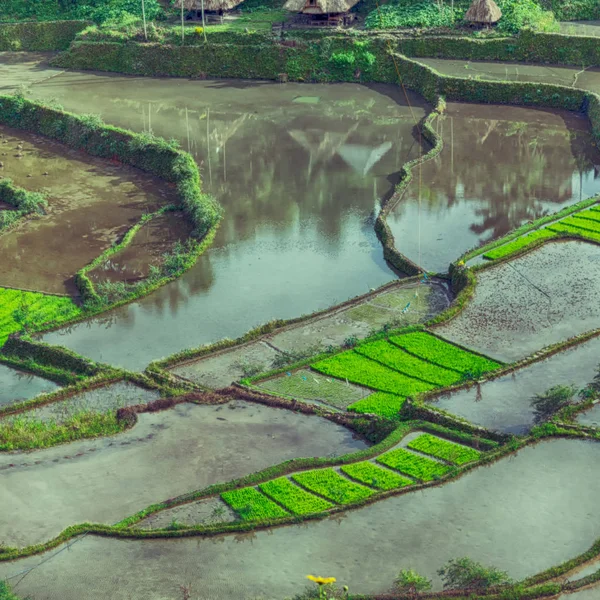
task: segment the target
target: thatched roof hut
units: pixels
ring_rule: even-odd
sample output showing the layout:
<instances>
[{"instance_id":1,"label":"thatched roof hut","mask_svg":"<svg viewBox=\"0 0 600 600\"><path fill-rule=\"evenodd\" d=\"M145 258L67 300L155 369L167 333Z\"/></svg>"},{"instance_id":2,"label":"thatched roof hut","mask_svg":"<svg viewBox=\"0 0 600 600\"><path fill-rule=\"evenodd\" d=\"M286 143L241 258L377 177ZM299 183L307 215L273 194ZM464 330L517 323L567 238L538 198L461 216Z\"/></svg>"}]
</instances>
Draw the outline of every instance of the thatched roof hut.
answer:
<instances>
[{"instance_id":1,"label":"thatched roof hut","mask_svg":"<svg viewBox=\"0 0 600 600\"><path fill-rule=\"evenodd\" d=\"M243 2L243 0L204 0L204 10L210 12L219 12L231 10L233 9ZM185 11L202 11L202 4L201 0L176 0L175 7L180 10L183 1Z\"/></svg>"},{"instance_id":2,"label":"thatched roof hut","mask_svg":"<svg viewBox=\"0 0 600 600\"><path fill-rule=\"evenodd\" d=\"M288 11L314 15L337 14L347 13L354 5L358 3L358 0L287 0L283 8Z\"/></svg>"},{"instance_id":3,"label":"thatched roof hut","mask_svg":"<svg viewBox=\"0 0 600 600\"><path fill-rule=\"evenodd\" d=\"M466 20L474 23L490 25L495 23L502 17L502 12L494 0L474 0L467 12L465 16Z\"/></svg>"}]
</instances>

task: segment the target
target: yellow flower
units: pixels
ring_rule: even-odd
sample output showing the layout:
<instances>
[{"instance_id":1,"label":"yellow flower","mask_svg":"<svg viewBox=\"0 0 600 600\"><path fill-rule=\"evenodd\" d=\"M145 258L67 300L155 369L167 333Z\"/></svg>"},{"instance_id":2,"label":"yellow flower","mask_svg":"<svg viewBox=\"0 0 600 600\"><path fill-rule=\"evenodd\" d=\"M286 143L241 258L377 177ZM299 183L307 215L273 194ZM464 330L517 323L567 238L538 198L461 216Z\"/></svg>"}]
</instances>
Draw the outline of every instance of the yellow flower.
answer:
<instances>
[{"instance_id":1,"label":"yellow flower","mask_svg":"<svg viewBox=\"0 0 600 600\"><path fill-rule=\"evenodd\" d=\"M203 27L196 27L195 30L196 33L199 34L203 33L204 30Z\"/></svg>"},{"instance_id":2,"label":"yellow flower","mask_svg":"<svg viewBox=\"0 0 600 600\"><path fill-rule=\"evenodd\" d=\"M461 267L465 265L464 261L462 260L458 262L457 265L457 266Z\"/></svg>"},{"instance_id":3,"label":"yellow flower","mask_svg":"<svg viewBox=\"0 0 600 600\"><path fill-rule=\"evenodd\" d=\"M320 586L322 585L326 585L331 584L336 582L336 578L334 577L318 577L311 575L307 575L306 577Z\"/></svg>"}]
</instances>

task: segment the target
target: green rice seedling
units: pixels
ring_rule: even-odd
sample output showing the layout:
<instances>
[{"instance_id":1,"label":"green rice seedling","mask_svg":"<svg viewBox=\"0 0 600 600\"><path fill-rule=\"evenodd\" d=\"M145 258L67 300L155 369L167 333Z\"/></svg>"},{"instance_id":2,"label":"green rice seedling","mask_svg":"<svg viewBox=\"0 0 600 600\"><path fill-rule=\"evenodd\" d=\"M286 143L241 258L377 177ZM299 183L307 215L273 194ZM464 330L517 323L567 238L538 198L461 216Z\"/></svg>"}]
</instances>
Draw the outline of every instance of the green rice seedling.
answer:
<instances>
[{"instance_id":1,"label":"green rice seedling","mask_svg":"<svg viewBox=\"0 0 600 600\"><path fill-rule=\"evenodd\" d=\"M364 344L357 348L356 352L400 372L415 378L440 386L447 386L457 382L460 378L460 374L455 371L445 369L409 354L401 349L385 340L380 340L375 342Z\"/></svg>"},{"instance_id":2,"label":"green rice seedling","mask_svg":"<svg viewBox=\"0 0 600 600\"><path fill-rule=\"evenodd\" d=\"M373 494L373 491L363 486L348 480L335 471L331 468L322 469L299 473L292 476L292 479L307 489L320 495L338 504L350 504L368 497Z\"/></svg>"},{"instance_id":3,"label":"green rice seedling","mask_svg":"<svg viewBox=\"0 0 600 600\"><path fill-rule=\"evenodd\" d=\"M447 461L459 466L480 459L481 453L472 448L444 440L429 434L423 434L409 443L407 447Z\"/></svg>"},{"instance_id":4,"label":"green rice seedling","mask_svg":"<svg viewBox=\"0 0 600 600\"><path fill-rule=\"evenodd\" d=\"M341 466L341 470L350 477L365 484L380 490L389 490L407 486L412 484L412 481L386 469L384 469L368 461Z\"/></svg>"},{"instance_id":5,"label":"green rice seedling","mask_svg":"<svg viewBox=\"0 0 600 600\"><path fill-rule=\"evenodd\" d=\"M564 224L562 221L558 223L550 226L549 228L558 233L563 233L572 234L600 243L600 233L596 233L590 230L586 229L573 225Z\"/></svg>"},{"instance_id":6,"label":"green rice seedling","mask_svg":"<svg viewBox=\"0 0 600 600\"><path fill-rule=\"evenodd\" d=\"M596 222L600 222L600 209L595 208L593 209L587 210L580 212L574 214L573 217L588 219Z\"/></svg>"},{"instance_id":7,"label":"green rice seedling","mask_svg":"<svg viewBox=\"0 0 600 600\"><path fill-rule=\"evenodd\" d=\"M324 374L381 391L388 392L403 396L412 396L424 391L432 390L437 386L407 376L360 355L353 351L349 351L337 355L314 364L312 368Z\"/></svg>"},{"instance_id":8,"label":"green rice seedling","mask_svg":"<svg viewBox=\"0 0 600 600\"><path fill-rule=\"evenodd\" d=\"M376 392L348 406L348 410L353 412L362 413L377 414L385 417L392 418L396 417L406 399L404 397L384 392Z\"/></svg>"},{"instance_id":9,"label":"green rice seedling","mask_svg":"<svg viewBox=\"0 0 600 600\"><path fill-rule=\"evenodd\" d=\"M556 237L556 233L548 228L544 228L533 232L518 238L510 242L487 252L483 255L484 258L490 260L498 260L516 252L540 240Z\"/></svg>"},{"instance_id":10,"label":"green rice seedling","mask_svg":"<svg viewBox=\"0 0 600 600\"><path fill-rule=\"evenodd\" d=\"M444 475L451 468L448 466L429 459L412 453L402 448L400 448L386 453L377 458L377 462L406 474L422 481L431 481Z\"/></svg>"},{"instance_id":11,"label":"green rice seedling","mask_svg":"<svg viewBox=\"0 0 600 600\"><path fill-rule=\"evenodd\" d=\"M600 222L589 219L585 219L576 215L574 216L568 217L559 222L564 225L570 225L574 227L591 231L595 233L600 234Z\"/></svg>"},{"instance_id":12,"label":"green rice seedling","mask_svg":"<svg viewBox=\"0 0 600 600\"><path fill-rule=\"evenodd\" d=\"M288 516L286 511L256 489L252 487L245 488L228 491L221 494L221 498L244 520L254 520L273 519Z\"/></svg>"},{"instance_id":13,"label":"green rice seedling","mask_svg":"<svg viewBox=\"0 0 600 600\"><path fill-rule=\"evenodd\" d=\"M463 374L474 373L481 374L499 368L500 363L465 350L425 332L413 332L402 335L390 337L390 341L397 346L425 360L443 367L457 371Z\"/></svg>"},{"instance_id":14,"label":"green rice seedling","mask_svg":"<svg viewBox=\"0 0 600 600\"><path fill-rule=\"evenodd\" d=\"M334 507L331 503L324 499L314 495L297 486L286 477L281 477L277 479L258 485L261 491L283 506L292 513L299 515L322 512Z\"/></svg>"}]
</instances>

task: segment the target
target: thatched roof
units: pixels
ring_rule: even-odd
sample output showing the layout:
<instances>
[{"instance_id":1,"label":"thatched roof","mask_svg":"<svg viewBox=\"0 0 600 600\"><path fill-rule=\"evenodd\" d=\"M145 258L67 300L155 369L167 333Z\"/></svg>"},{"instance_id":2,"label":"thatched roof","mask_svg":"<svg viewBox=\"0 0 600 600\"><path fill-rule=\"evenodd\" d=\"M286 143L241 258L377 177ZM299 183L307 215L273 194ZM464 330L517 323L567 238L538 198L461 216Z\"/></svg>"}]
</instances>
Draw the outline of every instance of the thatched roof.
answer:
<instances>
[{"instance_id":1,"label":"thatched roof","mask_svg":"<svg viewBox=\"0 0 600 600\"><path fill-rule=\"evenodd\" d=\"M204 0L204 7L205 11L231 10L243 2L243 0ZM202 4L201 0L177 0L175 4L176 8L180 9L182 1L184 4L184 9L189 10L196 10L200 11L202 8Z\"/></svg>"},{"instance_id":2,"label":"thatched roof","mask_svg":"<svg viewBox=\"0 0 600 600\"><path fill-rule=\"evenodd\" d=\"M349 11L359 0L315 0L314 4L310 5L307 0L287 0L283 8L286 10L293 12L304 12L310 14L325 14L344 13Z\"/></svg>"},{"instance_id":3,"label":"thatched roof","mask_svg":"<svg viewBox=\"0 0 600 600\"><path fill-rule=\"evenodd\" d=\"M467 12L465 16L465 20L477 23L490 24L496 23L501 18L502 14L501 10L495 2L494 0L474 0Z\"/></svg>"}]
</instances>

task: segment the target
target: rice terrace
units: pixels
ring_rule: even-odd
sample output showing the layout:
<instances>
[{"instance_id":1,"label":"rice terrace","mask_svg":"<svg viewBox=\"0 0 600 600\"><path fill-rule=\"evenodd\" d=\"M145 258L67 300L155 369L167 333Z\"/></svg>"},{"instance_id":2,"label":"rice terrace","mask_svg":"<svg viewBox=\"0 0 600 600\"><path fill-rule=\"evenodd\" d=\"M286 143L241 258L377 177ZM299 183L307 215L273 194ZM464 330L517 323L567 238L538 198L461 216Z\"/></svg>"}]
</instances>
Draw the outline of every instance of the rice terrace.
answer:
<instances>
[{"instance_id":1,"label":"rice terrace","mask_svg":"<svg viewBox=\"0 0 600 600\"><path fill-rule=\"evenodd\" d=\"M1 0L0 13L0 600L344 600L358 599L600 600L600 476L600 1L591 0Z\"/></svg>"}]
</instances>

